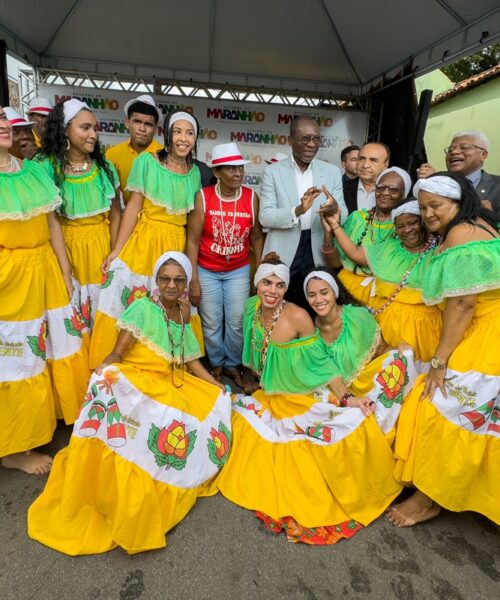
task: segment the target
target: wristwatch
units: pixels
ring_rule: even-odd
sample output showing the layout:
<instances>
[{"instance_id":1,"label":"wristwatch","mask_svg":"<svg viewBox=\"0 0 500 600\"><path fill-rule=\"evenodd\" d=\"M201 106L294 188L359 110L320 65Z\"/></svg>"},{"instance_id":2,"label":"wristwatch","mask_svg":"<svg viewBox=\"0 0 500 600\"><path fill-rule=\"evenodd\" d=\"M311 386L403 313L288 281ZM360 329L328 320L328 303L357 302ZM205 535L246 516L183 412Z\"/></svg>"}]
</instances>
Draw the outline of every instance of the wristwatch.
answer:
<instances>
[{"instance_id":1,"label":"wristwatch","mask_svg":"<svg viewBox=\"0 0 500 600\"><path fill-rule=\"evenodd\" d=\"M447 363L440 363L439 359L437 356L433 356L431 359L430 364L431 362L431 367L435 369L443 369L447 367Z\"/></svg>"}]
</instances>

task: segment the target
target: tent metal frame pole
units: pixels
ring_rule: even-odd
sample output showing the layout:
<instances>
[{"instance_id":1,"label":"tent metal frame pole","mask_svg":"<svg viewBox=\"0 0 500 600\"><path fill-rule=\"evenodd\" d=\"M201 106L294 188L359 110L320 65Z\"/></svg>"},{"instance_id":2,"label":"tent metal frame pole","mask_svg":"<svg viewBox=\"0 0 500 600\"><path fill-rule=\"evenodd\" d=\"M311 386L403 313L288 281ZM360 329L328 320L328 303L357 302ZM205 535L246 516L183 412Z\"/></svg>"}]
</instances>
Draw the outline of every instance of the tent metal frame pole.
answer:
<instances>
[{"instance_id":1,"label":"tent metal frame pole","mask_svg":"<svg viewBox=\"0 0 500 600\"><path fill-rule=\"evenodd\" d=\"M289 107L355 111L367 112L368 108L367 98L359 96L345 96L337 94L311 91L286 91L282 89L246 86L222 85L189 81L171 80L152 77L121 77L117 75L39 67L35 72L35 82L37 86L41 84L92 88L100 90L150 93L158 95L232 101L284 105Z\"/></svg>"}]
</instances>

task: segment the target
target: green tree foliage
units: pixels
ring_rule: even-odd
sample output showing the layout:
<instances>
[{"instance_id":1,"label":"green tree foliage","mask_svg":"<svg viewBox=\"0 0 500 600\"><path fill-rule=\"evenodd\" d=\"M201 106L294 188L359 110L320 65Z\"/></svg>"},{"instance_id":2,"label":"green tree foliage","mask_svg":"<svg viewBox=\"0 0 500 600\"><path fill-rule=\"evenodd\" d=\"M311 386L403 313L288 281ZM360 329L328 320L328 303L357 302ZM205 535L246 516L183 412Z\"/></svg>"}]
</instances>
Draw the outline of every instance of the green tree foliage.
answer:
<instances>
[{"instance_id":1,"label":"green tree foliage","mask_svg":"<svg viewBox=\"0 0 500 600\"><path fill-rule=\"evenodd\" d=\"M499 64L500 62L500 44L496 44L484 48L479 52L463 58L441 69L449 78L452 82L457 83L482 72Z\"/></svg>"}]
</instances>

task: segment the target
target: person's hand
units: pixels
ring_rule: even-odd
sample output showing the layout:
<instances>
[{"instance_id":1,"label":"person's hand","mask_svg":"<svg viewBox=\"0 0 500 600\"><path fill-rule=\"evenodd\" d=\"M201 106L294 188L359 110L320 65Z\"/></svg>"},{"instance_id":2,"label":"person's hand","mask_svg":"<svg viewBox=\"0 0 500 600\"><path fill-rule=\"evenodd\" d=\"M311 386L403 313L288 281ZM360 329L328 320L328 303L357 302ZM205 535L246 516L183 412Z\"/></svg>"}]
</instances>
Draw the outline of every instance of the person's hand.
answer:
<instances>
[{"instance_id":1,"label":"person's hand","mask_svg":"<svg viewBox=\"0 0 500 600\"><path fill-rule=\"evenodd\" d=\"M432 403L434 396L437 389L439 388L445 399L447 398L446 385L445 387L446 379L446 374L447 370L446 367L441 368L437 369L431 367L426 377L424 390L420 398L422 400L428 397Z\"/></svg>"},{"instance_id":2,"label":"person's hand","mask_svg":"<svg viewBox=\"0 0 500 600\"><path fill-rule=\"evenodd\" d=\"M320 218L324 233L331 235L332 231L330 226L326 219L325 219L324 215L320 213Z\"/></svg>"},{"instance_id":3,"label":"person's hand","mask_svg":"<svg viewBox=\"0 0 500 600\"><path fill-rule=\"evenodd\" d=\"M321 194L321 190L316 187L308 188L300 200L300 204L295 208L295 213L297 217L298 217L306 213L311 207L317 197Z\"/></svg>"},{"instance_id":4,"label":"person's hand","mask_svg":"<svg viewBox=\"0 0 500 600\"><path fill-rule=\"evenodd\" d=\"M339 207L337 202L333 196L326 187L327 186L323 185L322 190L326 198L326 202L319 207L318 213L326 217L339 211Z\"/></svg>"},{"instance_id":5,"label":"person's hand","mask_svg":"<svg viewBox=\"0 0 500 600\"><path fill-rule=\"evenodd\" d=\"M362 412L366 416L368 416L375 411L376 405L374 401L367 397L357 397L351 396L347 401L347 406L352 407L358 407Z\"/></svg>"},{"instance_id":6,"label":"person's hand","mask_svg":"<svg viewBox=\"0 0 500 600\"><path fill-rule=\"evenodd\" d=\"M103 370L109 366L113 362L106 362L107 359L105 359L102 363L95 368L95 374L100 375L101 375Z\"/></svg>"},{"instance_id":7,"label":"person's hand","mask_svg":"<svg viewBox=\"0 0 500 600\"><path fill-rule=\"evenodd\" d=\"M74 287L72 277L70 272L68 273L63 274L63 278L64 282L68 295L70 301L72 300L74 292Z\"/></svg>"},{"instance_id":8,"label":"person's hand","mask_svg":"<svg viewBox=\"0 0 500 600\"><path fill-rule=\"evenodd\" d=\"M189 299L192 305L196 307L199 306L200 301L202 292L201 291L201 287L199 281L193 279L190 284L189 289Z\"/></svg>"},{"instance_id":9,"label":"person's hand","mask_svg":"<svg viewBox=\"0 0 500 600\"><path fill-rule=\"evenodd\" d=\"M331 213L327 213L324 217L327 223L330 228L330 230L334 235L334 231L339 227L340 227L340 222L341 214L339 210L338 211L332 214Z\"/></svg>"},{"instance_id":10,"label":"person's hand","mask_svg":"<svg viewBox=\"0 0 500 600\"><path fill-rule=\"evenodd\" d=\"M437 171L435 169L430 163L423 163L421 166L416 169L417 175L419 179L426 178Z\"/></svg>"},{"instance_id":11,"label":"person's hand","mask_svg":"<svg viewBox=\"0 0 500 600\"><path fill-rule=\"evenodd\" d=\"M413 352L413 348L408 344L403 341L398 344L397 350L400 357L402 357L406 351L410 351Z\"/></svg>"},{"instance_id":12,"label":"person's hand","mask_svg":"<svg viewBox=\"0 0 500 600\"><path fill-rule=\"evenodd\" d=\"M117 257L119 253L116 251L112 251L105 259L102 264L101 269L102 273L106 275L110 267L112 261Z\"/></svg>"}]
</instances>

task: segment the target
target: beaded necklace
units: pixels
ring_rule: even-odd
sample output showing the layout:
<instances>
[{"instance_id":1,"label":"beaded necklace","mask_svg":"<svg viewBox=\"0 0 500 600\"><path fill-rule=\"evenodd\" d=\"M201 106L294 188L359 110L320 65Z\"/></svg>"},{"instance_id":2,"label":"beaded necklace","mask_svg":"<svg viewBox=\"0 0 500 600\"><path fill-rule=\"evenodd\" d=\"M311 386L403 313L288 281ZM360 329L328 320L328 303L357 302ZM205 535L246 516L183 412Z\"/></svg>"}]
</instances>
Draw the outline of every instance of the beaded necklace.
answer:
<instances>
[{"instance_id":1,"label":"beaded necklace","mask_svg":"<svg viewBox=\"0 0 500 600\"><path fill-rule=\"evenodd\" d=\"M383 305L376 309L368 308L369 312L374 316L376 316L383 312L395 299L398 294L403 288L406 284L412 272L431 250L436 246L436 241L434 237L432 240L428 242L419 255L410 267L405 272L401 280L396 289L393 293Z\"/></svg>"},{"instance_id":2,"label":"beaded necklace","mask_svg":"<svg viewBox=\"0 0 500 600\"><path fill-rule=\"evenodd\" d=\"M257 324L262 314L262 305L259 305L254 314L252 325L252 350L261 353L259 368L259 373L261 373L265 364L270 338L273 330L281 314L286 303L286 302L283 298L273 313L272 317L266 325L264 335L262 347L259 351L257 347L256 340L256 334Z\"/></svg>"},{"instance_id":3,"label":"beaded necklace","mask_svg":"<svg viewBox=\"0 0 500 600\"><path fill-rule=\"evenodd\" d=\"M173 359L175 356L175 350L180 349L180 367L176 366L175 360L172 360L171 367L171 381L173 386L177 389L183 388L184 380L184 376L185 372L184 368L185 358L184 338L185 324L181 304L177 303L179 310L181 325L181 333L180 340L176 345L174 342L171 326L171 321L169 313L159 298L154 297L153 300L157 306L161 309L166 323L167 333L172 353ZM181 370L181 381L180 385L175 384L175 370Z\"/></svg>"},{"instance_id":4,"label":"beaded necklace","mask_svg":"<svg viewBox=\"0 0 500 600\"><path fill-rule=\"evenodd\" d=\"M385 237L380 239L379 242L375 242L374 236L373 223L376 211L376 206L368 211L368 217L366 221L365 227L358 240L356 243L356 246L361 246L364 238L370 229L370 235L372 243L381 243L385 241L393 232L390 228L389 232L385 236Z\"/></svg>"}]
</instances>

